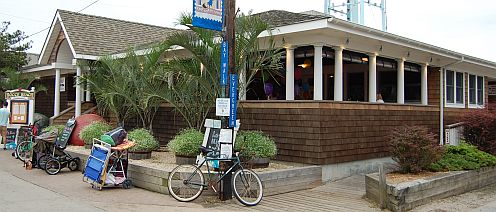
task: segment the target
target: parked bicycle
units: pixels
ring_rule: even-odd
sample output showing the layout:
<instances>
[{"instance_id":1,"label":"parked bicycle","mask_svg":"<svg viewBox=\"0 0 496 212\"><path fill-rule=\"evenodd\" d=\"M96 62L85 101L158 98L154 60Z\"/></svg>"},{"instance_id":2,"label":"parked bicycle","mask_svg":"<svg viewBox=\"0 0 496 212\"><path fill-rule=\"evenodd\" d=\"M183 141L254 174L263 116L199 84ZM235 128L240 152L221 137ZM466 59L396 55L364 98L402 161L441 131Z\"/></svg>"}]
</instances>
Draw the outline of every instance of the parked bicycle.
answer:
<instances>
[{"instance_id":1,"label":"parked bicycle","mask_svg":"<svg viewBox=\"0 0 496 212\"><path fill-rule=\"evenodd\" d=\"M219 183L230 173L234 173L232 176L232 190L237 200L241 203L247 206L255 206L260 202L263 196L263 188L262 183L258 175L250 169L244 169L239 159L239 152L237 152L235 157L225 159L221 159L215 155L212 149L201 147L200 149L203 155L206 155L205 160L198 165L180 165L173 169L168 178L168 189L171 196L177 200L183 202L193 201L200 196L202 192L210 187L217 193ZM208 163L213 161L226 162L231 165L223 171L213 172ZM208 183L205 183L205 177L201 169L206 164Z\"/></svg>"},{"instance_id":2,"label":"parked bicycle","mask_svg":"<svg viewBox=\"0 0 496 212\"><path fill-rule=\"evenodd\" d=\"M26 162L26 159L31 158L32 154L32 151L34 143L34 136L35 138L37 132L37 128L36 125L28 125L30 126L20 128L19 138L19 142L17 146L16 145L15 155L17 158L23 162Z\"/></svg>"}]
</instances>

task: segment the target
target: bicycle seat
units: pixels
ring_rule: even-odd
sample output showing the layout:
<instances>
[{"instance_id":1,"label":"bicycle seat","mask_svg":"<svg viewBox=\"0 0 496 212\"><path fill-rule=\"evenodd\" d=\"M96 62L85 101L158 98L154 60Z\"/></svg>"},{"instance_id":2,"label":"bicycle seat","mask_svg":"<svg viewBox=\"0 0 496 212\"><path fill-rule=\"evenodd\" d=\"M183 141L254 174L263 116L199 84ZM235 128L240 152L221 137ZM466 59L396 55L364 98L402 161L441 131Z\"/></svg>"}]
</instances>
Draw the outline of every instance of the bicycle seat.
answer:
<instances>
[{"instance_id":1,"label":"bicycle seat","mask_svg":"<svg viewBox=\"0 0 496 212\"><path fill-rule=\"evenodd\" d=\"M205 147L202 146L198 149L205 155L209 153L214 151L212 150L214 149L212 149Z\"/></svg>"}]
</instances>

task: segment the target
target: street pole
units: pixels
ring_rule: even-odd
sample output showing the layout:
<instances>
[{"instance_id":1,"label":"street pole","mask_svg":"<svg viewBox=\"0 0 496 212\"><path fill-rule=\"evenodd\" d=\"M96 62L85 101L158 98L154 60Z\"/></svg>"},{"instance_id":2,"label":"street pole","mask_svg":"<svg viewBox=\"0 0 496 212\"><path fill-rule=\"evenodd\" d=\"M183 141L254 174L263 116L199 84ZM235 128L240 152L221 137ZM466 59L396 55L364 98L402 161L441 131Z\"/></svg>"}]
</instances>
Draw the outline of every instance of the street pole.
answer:
<instances>
[{"instance_id":1,"label":"street pole","mask_svg":"<svg viewBox=\"0 0 496 212\"><path fill-rule=\"evenodd\" d=\"M228 66L229 74L236 74L235 67L235 23L236 9L235 0L225 0L225 31L224 39L228 44ZM228 173L224 178L221 183L221 187L220 198L223 201L232 199L232 174ZM229 86L225 86L225 96L229 95ZM228 76L228 85L231 85L230 78ZM225 124L228 125L226 120Z\"/></svg>"}]
</instances>

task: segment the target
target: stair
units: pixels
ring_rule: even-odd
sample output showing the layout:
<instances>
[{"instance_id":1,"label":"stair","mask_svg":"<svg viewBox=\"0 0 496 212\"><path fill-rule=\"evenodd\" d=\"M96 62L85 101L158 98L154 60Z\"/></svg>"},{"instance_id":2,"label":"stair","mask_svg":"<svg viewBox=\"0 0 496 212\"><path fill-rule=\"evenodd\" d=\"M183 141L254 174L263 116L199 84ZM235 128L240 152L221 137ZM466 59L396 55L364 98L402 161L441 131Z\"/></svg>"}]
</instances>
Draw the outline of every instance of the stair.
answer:
<instances>
[{"instance_id":1,"label":"stair","mask_svg":"<svg viewBox=\"0 0 496 212\"><path fill-rule=\"evenodd\" d=\"M51 117L50 120L50 125L65 125L67 121L73 117L75 113L75 107L73 102L67 104L71 107L63 111L57 116ZM82 114L85 114L93 112L96 108L94 104L91 102L85 102L81 104L82 109L81 107Z\"/></svg>"}]
</instances>

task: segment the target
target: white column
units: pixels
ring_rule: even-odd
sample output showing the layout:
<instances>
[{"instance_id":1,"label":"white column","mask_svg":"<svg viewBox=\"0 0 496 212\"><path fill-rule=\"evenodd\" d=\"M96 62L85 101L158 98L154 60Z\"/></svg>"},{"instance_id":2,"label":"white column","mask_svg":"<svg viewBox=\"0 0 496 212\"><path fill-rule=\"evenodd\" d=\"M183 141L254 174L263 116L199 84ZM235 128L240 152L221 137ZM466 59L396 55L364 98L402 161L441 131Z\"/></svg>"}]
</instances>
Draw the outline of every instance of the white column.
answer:
<instances>
[{"instance_id":1,"label":"white column","mask_svg":"<svg viewBox=\"0 0 496 212\"><path fill-rule=\"evenodd\" d=\"M87 102L91 101L91 95L90 88L90 84L91 83L87 82L86 87L85 97L85 101Z\"/></svg>"},{"instance_id":2,"label":"white column","mask_svg":"<svg viewBox=\"0 0 496 212\"><path fill-rule=\"evenodd\" d=\"M294 49L293 47L290 47L286 48L286 100L294 100Z\"/></svg>"},{"instance_id":3,"label":"white column","mask_svg":"<svg viewBox=\"0 0 496 212\"><path fill-rule=\"evenodd\" d=\"M405 75L404 66L405 59L403 58L397 60L397 99L397 103L402 104L406 103L405 102L404 89L405 85L404 76Z\"/></svg>"},{"instance_id":4,"label":"white column","mask_svg":"<svg viewBox=\"0 0 496 212\"><path fill-rule=\"evenodd\" d=\"M60 113L60 85L61 71L60 69L56 69L55 72L55 83L54 100L54 116L58 116Z\"/></svg>"},{"instance_id":5,"label":"white column","mask_svg":"<svg viewBox=\"0 0 496 212\"><path fill-rule=\"evenodd\" d=\"M81 101L82 97L81 86L79 82L80 82L80 78L82 73L81 72L81 68L78 64L77 68L76 79L76 92L75 97L76 95L75 104L75 117L77 117L81 115Z\"/></svg>"},{"instance_id":6,"label":"white column","mask_svg":"<svg viewBox=\"0 0 496 212\"><path fill-rule=\"evenodd\" d=\"M375 102L377 101L376 97L377 93L377 68L376 64L377 54L373 53L369 55L369 102Z\"/></svg>"},{"instance_id":7,"label":"white column","mask_svg":"<svg viewBox=\"0 0 496 212\"><path fill-rule=\"evenodd\" d=\"M334 80L335 80L334 85L334 101L343 101L343 56L342 58L343 47L338 46L340 47L335 47L335 61Z\"/></svg>"},{"instance_id":8,"label":"white column","mask_svg":"<svg viewBox=\"0 0 496 212\"><path fill-rule=\"evenodd\" d=\"M421 101L422 105L428 105L428 85L427 68L428 64L422 64L421 69Z\"/></svg>"},{"instance_id":9,"label":"white column","mask_svg":"<svg viewBox=\"0 0 496 212\"><path fill-rule=\"evenodd\" d=\"M314 45L314 100L323 100L323 66L322 57L323 45Z\"/></svg>"}]
</instances>

